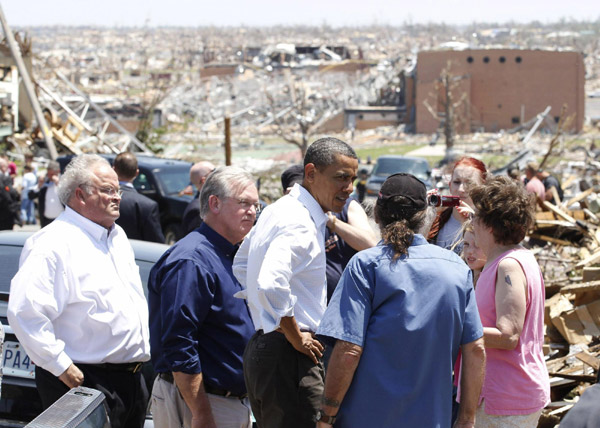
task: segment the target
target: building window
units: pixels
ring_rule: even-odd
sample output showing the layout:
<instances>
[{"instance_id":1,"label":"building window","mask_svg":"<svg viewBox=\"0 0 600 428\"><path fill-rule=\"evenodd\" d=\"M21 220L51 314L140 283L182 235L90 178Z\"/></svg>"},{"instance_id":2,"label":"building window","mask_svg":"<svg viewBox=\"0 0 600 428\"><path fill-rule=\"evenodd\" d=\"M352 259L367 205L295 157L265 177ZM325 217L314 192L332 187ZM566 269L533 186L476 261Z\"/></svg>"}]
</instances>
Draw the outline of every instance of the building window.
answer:
<instances>
[{"instance_id":1,"label":"building window","mask_svg":"<svg viewBox=\"0 0 600 428\"><path fill-rule=\"evenodd\" d=\"M489 57L485 56L483 59L484 64L485 63L489 63L490 60Z\"/></svg>"},{"instance_id":2,"label":"building window","mask_svg":"<svg viewBox=\"0 0 600 428\"><path fill-rule=\"evenodd\" d=\"M516 63L520 63L522 62L522 58L519 56L518 55L515 59Z\"/></svg>"},{"instance_id":3,"label":"building window","mask_svg":"<svg viewBox=\"0 0 600 428\"><path fill-rule=\"evenodd\" d=\"M470 57L467 57L467 62L469 63L473 63L474 60L472 56L468 56Z\"/></svg>"},{"instance_id":4,"label":"building window","mask_svg":"<svg viewBox=\"0 0 600 428\"><path fill-rule=\"evenodd\" d=\"M502 56L499 58L499 62L501 63L505 63L506 59L504 56Z\"/></svg>"},{"instance_id":5,"label":"building window","mask_svg":"<svg viewBox=\"0 0 600 428\"><path fill-rule=\"evenodd\" d=\"M520 118L517 116L515 116L511 118L511 123L514 124L519 124L520 122Z\"/></svg>"}]
</instances>

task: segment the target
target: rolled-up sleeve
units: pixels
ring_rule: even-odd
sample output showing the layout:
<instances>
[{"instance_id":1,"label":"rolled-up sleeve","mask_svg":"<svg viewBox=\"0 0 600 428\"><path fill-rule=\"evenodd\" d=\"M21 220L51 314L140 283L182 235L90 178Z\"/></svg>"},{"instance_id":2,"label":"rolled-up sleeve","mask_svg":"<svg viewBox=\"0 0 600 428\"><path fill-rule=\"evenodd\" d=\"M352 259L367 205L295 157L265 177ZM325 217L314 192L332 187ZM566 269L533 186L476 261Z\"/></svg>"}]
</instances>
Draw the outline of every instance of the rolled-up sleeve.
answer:
<instances>
[{"instance_id":1,"label":"rolled-up sleeve","mask_svg":"<svg viewBox=\"0 0 600 428\"><path fill-rule=\"evenodd\" d=\"M344 271L336 288L317 331L319 335L331 337L335 339L342 340L364 347L365 338L372 311L372 305L373 293L370 284L374 282L368 278L369 275L366 268L357 257L353 257Z\"/></svg>"},{"instance_id":2,"label":"rolled-up sleeve","mask_svg":"<svg viewBox=\"0 0 600 428\"><path fill-rule=\"evenodd\" d=\"M215 289L215 280L206 270L199 268L192 260L179 260L168 267L163 273L160 288L160 307L162 322L162 332L161 341L163 349L164 359L173 371L191 374L200 373L202 368L198 353L198 333L212 305Z\"/></svg>"}]
</instances>

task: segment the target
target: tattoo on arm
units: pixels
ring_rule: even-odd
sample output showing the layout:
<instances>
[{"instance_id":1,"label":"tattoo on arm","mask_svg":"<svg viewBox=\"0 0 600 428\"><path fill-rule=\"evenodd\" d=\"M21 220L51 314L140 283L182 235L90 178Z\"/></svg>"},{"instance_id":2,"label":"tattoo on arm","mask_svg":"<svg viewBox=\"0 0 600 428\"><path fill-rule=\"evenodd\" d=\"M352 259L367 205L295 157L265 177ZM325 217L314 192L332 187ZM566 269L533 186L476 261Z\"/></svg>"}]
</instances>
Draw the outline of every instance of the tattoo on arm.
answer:
<instances>
[{"instance_id":1,"label":"tattoo on arm","mask_svg":"<svg viewBox=\"0 0 600 428\"><path fill-rule=\"evenodd\" d=\"M506 275L505 277L505 281L508 285L512 286L512 283L509 275Z\"/></svg>"},{"instance_id":2,"label":"tattoo on arm","mask_svg":"<svg viewBox=\"0 0 600 428\"><path fill-rule=\"evenodd\" d=\"M328 398L324 396L323 395L321 402L322 400L322 404L323 404L330 407L334 407L336 408L340 406L340 402L334 399Z\"/></svg>"}]
</instances>

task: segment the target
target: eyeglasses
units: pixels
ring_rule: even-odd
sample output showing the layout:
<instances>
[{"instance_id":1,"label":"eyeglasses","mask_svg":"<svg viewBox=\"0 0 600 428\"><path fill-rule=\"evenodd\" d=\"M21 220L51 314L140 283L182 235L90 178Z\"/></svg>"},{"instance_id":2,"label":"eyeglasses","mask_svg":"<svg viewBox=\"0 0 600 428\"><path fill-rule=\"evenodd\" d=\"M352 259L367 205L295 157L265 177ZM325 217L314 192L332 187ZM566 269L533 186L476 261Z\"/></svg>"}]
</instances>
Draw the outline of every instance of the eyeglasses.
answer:
<instances>
[{"instance_id":1,"label":"eyeglasses","mask_svg":"<svg viewBox=\"0 0 600 428\"><path fill-rule=\"evenodd\" d=\"M231 197L225 197L225 198L233 200L239 204L244 210L247 210L254 206L256 213L259 213L262 207L260 203L257 202L255 203L250 202L244 199L240 199Z\"/></svg>"},{"instance_id":2,"label":"eyeglasses","mask_svg":"<svg viewBox=\"0 0 600 428\"><path fill-rule=\"evenodd\" d=\"M121 199L123 192L123 190L114 188L109 186L105 187L100 187L93 185L89 184L85 184L81 186L84 187L90 187L94 188L99 191L99 192L109 196L109 197L113 197L117 196Z\"/></svg>"}]
</instances>

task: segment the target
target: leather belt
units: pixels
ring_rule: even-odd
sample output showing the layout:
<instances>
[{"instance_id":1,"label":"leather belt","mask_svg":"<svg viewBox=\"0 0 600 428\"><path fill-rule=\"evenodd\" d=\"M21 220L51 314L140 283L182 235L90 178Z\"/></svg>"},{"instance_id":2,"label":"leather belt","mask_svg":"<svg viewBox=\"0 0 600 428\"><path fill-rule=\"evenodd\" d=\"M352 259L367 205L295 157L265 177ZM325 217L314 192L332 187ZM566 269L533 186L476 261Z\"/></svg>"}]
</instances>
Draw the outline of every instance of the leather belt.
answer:
<instances>
[{"instance_id":1,"label":"leather belt","mask_svg":"<svg viewBox=\"0 0 600 428\"><path fill-rule=\"evenodd\" d=\"M135 362L131 363L100 363L96 364L82 363L75 363L75 365L79 365L108 371L113 372L129 372L134 374L138 372L142 369L143 362Z\"/></svg>"},{"instance_id":2,"label":"leather belt","mask_svg":"<svg viewBox=\"0 0 600 428\"><path fill-rule=\"evenodd\" d=\"M241 394L236 394L228 390L217 388L204 383L204 389L206 393L207 393L224 397L231 397L241 399L245 399L248 395L247 393ZM174 384L174 378L172 372L165 372L163 373L159 373L159 377L169 383Z\"/></svg>"}]
</instances>

